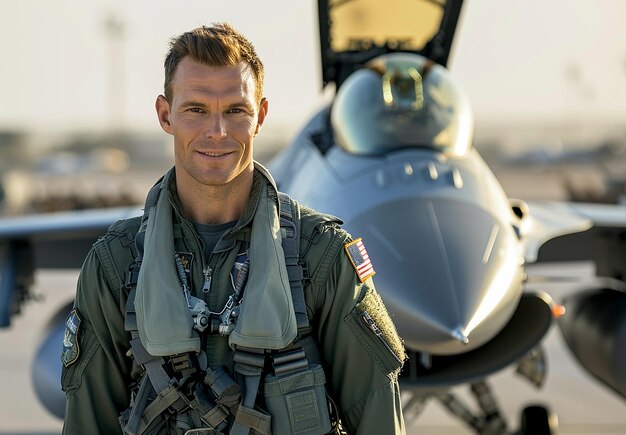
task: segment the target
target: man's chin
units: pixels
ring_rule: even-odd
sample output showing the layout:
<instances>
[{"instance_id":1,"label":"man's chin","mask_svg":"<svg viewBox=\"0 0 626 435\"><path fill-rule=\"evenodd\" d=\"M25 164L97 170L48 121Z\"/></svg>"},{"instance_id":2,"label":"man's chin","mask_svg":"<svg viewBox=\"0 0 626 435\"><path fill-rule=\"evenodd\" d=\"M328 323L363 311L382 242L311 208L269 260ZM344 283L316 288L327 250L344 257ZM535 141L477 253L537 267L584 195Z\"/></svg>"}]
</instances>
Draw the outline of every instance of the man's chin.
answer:
<instances>
[{"instance_id":1,"label":"man's chin","mask_svg":"<svg viewBox=\"0 0 626 435\"><path fill-rule=\"evenodd\" d=\"M237 184L241 179L243 174L223 173L219 173L214 171L208 174L204 174L201 176L195 179L202 184L207 187L224 187L224 186Z\"/></svg>"}]
</instances>

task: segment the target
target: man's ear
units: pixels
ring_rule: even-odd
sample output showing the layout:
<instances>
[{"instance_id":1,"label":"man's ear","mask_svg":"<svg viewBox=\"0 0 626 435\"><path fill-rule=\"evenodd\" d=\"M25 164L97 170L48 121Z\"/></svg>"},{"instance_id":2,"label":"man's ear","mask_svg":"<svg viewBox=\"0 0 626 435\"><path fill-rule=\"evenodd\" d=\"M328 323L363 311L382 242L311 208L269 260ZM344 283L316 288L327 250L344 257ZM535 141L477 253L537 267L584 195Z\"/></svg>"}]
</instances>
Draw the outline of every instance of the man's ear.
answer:
<instances>
[{"instance_id":1,"label":"man's ear","mask_svg":"<svg viewBox=\"0 0 626 435\"><path fill-rule=\"evenodd\" d=\"M260 104L259 109L256 128L255 130L255 134L256 136L259 132L264 122L266 116L268 112L268 102L267 98L263 97Z\"/></svg>"},{"instance_id":2,"label":"man's ear","mask_svg":"<svg viewBox=\"0 0 626 435\"><path fill-rule=\"evenodd\" d=\"M156 100L155 105L156 110L158 119L161 126L164 131L170 134L173 134L173 131L170 120L170 106L167 100L163 95L159 95Z\"/></svg>"}]
</instances>

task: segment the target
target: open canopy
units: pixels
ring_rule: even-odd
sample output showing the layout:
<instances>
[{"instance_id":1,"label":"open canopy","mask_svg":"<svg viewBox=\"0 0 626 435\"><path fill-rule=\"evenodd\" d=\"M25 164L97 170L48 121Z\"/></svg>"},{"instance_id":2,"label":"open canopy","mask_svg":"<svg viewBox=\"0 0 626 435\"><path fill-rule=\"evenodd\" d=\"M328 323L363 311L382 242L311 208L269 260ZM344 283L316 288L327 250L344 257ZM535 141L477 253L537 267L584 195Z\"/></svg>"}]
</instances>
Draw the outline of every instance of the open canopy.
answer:
<instances>
[{"instance_id":1,"label":"open canopy","mask_svg":"<svg viewBox=\"0 0 626 435\"><path fill-rule=\"evenodd\" d=\"M462 3L461 0L318 0L320 42L324 85L334 82L339 86L348 75L371 59L382 54L393 52L410 52L420 54L437 63L446 66Z\"/></svg>"}]
</instances>

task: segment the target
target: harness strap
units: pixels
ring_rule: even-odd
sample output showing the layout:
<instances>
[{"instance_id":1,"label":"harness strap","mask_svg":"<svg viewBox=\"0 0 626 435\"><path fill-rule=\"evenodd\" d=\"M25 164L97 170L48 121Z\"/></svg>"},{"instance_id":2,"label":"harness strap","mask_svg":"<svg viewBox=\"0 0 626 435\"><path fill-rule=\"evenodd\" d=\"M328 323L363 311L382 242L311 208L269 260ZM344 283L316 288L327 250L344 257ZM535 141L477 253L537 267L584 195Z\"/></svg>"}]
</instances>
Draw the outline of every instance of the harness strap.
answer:
<instances>
[{"instance_id":1,"label":"harness strap","mask_svg":"<svg viewBox=\"0 0 626 435\"><path fill-rule=\"evenodd\" d=\"M179 413L186 408L192 408L198 411L203 422L212 428L225 429L229 413L218 403L212 405L198 384L194 390L194 399L190 401L178 387L186 382L195 370L190 364L189 355L176 355L171 358L172 368L183 375L180 381L170 378L164 368L165 358L149 354L141 342L136 326L134 307L135 287L130 290L126 306L126 315L125 328L130 328L131 336L130 344L133 357L137 363L145 368L145 374L141 382L127 422L123 427L123 432L128 435L141 434L165 411L170 407ZM229 385L225 379L220 379L219 385L228 403L238 404L238 385L231 381ZM151 403L147 404L149 396L152 391L157 392L157 396ZM233 393L233 384L237 391ZM235 398L231 397L234 393Z\"/></svg>"},{"instance_id":2,"label":"harness strap","mask_svg":"<svg viewBox=\"0 0 626 435\"><path fill-rule=\"evenodd\" d=\"M120 415L120 422L124 435L136 435L139 429L143 412L147 404L149 396L153 390L151 383L149 381L148 376L144 376L140 383L139 390L131 402L130 413L125 424L123 420L124 414Z\"/></svg>"},{"instance_id":3,"label":"harness strap","mask_svg":"<svg viewBox=\"0 0 626 435\"><path fill-rule=\"evenodd\" d=\"M282 244L291 291L293 304L296 317L298 330L301 331L309 328L309 321L306 308L303 285L304 271L300 261L299 249L300 241L300 210L298 204L294 201L285 193L279 192L280 225L284 232L284 236L282 240Z\"/></svg>"},{"instance_id":4,"label":"harness strap","mask_svg":"<svg viewBox=\"0 0 626 435\"><path fill-rule=\"evenodd\" d=\"M199 382L194 389L194 400L190 401L190 406L198 412L203 423L207 425L211 428L220 430L225 428L227 423L226 421L230 413L229 409L222 406L218 403L212 403L207 395L200 386Z\"/></svg>"},{"instance_id":5,"label":"harness strap","mask_svg":"<svg viewBox=\"0 0 626 435\"><path fill-rule=\"evenodd\" d=\"M150 210L156 206L161 190L163 187L163 176L157 183L152 187L148 193L144 206L144 212L142 216L140 226L135 238L135 243L138 254L138 256L135 262L137 265L137 275L133 284L136 285L139 269L143 258L145 235L147 227Z\"/></svg>"},{"instance_id":6,"label":"harness strap","mask_svg":"<svg viewBox=\"0 0 626 435\"><path fill-rule=\"evenodd\" d=\"M234 408L240 403L241 397L241 393L240 386L231 378L223 367L220 367L214 370L207 368L204 380L204 384L207 385L216 396L216 402L228 408Z\"/></svg>"},{"instance_id":7,"label":"harness strap","mask_svg":"<svg viewBox=\"0 0 626 435\"><path fill-rule=\"evenodd\" d=\"M235 418L235 422L230 432L231 435L248 434L250 429L252 429L261 434L266 435L271 434L271 416L268 415L247 407L240 406ZM237 427L245 428L245 432L238 431Z\"/></svg>"},{"instance_id":8,"label":"harness strap","mask_svg":"<svg viewBox=\"0 0 626 435\"><path fill-rule=\"evenodd\" d=\"M244 395L242 402L238 407L234 422L230 430L230 435L248 435L251 428L263 434L267 434L271 433L271 416L260 412L253 409L256 401L261 381L263 368L265 364L265 354L263 350L249 349L245 350L237 348L234 355L235 370L239 378L243 378L243 384L245 388Z\"/></svg>"},{"instance_id":9,"label":"harness strap","mask_svg":"<svg viewBox=\"0 0 626 435\"><path fill-rule=\"evenodd\" d=\"M148 428L153 421L161 416L164 411L171 407L178 413L190 406L189 402L178 390L174 385L169 385L167 388L159 392L156 398L147 406L143 412L138 433L141 434Z\"/></svg>"}]
</instances>

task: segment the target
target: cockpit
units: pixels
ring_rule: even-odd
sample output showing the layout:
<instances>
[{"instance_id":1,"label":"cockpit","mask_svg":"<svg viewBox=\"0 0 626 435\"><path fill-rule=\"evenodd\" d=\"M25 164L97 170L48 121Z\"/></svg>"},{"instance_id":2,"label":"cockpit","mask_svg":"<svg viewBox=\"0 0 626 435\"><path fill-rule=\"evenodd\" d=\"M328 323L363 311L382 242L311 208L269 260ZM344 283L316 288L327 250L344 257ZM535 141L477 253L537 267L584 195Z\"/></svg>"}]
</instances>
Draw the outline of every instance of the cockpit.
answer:
<instances>
[{"instance_id":1,"label":"cockpit","mask_svg":"<svg viewBox=\"0 0 626 435\"><path fill-rule=\"evenodd\" d=\"M348 77L339 88L331 110L331 121L336 142L346 151L353 154L370 155L383 155L396 150L414 147L425 147L456 155L464 155L472 147L473 120L468 100L448 71L443 67L419 55L410 53L393 53L380 56L369 61L365 66Z\"/></svg>"}]
</instances>

